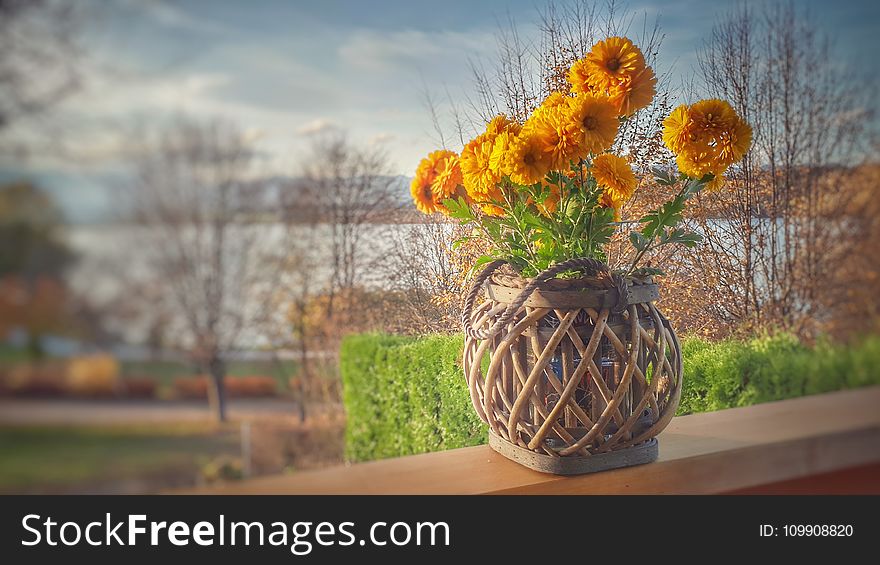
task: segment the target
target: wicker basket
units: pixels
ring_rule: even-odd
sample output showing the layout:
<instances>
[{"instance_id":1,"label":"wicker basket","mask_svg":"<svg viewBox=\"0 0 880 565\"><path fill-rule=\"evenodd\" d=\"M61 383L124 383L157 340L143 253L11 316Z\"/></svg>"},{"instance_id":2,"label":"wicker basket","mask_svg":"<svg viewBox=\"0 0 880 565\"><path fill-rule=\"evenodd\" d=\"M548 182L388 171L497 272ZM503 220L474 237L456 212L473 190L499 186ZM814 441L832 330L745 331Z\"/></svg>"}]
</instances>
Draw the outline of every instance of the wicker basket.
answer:
<instances>
[{"instance_id":1,"label":"wicker basket","mask_svg":"<svg viewBox=\"0 0 880 565\"><path fill-rule=\"evenodd\" d=\"M501 270L503 261L492 262L477 278L464 306L463 323L466 335L463 366L475 411L489 427L490 445L505 456L536 470L560 474L579 474L652 461L657 455L656 435L670 422L679 402L682 380L681 347L669 322L652 303L659 297L658 287L649 279L622 279L601 262L590 259L577 259L561 263L527 281ZM577 279L557 279L556 275L575 269L587 275ZM475 308L477 297L484 292L489 296Z\"/></svg>"}]
</instances>

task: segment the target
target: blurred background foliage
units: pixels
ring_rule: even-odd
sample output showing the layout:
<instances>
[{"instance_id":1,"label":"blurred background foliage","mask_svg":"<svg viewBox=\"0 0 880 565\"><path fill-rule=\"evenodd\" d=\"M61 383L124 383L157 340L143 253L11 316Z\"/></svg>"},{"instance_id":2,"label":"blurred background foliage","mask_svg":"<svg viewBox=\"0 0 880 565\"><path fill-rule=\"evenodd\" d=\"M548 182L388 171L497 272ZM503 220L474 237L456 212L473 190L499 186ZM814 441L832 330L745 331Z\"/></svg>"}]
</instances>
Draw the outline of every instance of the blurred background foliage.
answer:
<instances>
[{"instance_id":1,"label":"blurred background foliage","mask_svg":"<svg viewBox=\"0 0 880 565\"><path fill-rule=\"evenodd\" d=\"M482 443L486 437L470 405L460 368L459 307L472 263L484 251L467 245L451 249L462 229L439 218L426 222L409 204L405 163L395 163L383 144L318 120L303 130L298 151L273 170L267 164L271 149L244 115L225 105L217 115L176 113L146 120L137 107L123 126L113 120L90 124L92 146L67 128L76 120L60 111L71 101L101 98L107 85L146 84L158 76L197 90L198 80L164 66L141 77L94 59L93 46L113 8L158 8L166 17L180 7L162 2L124 3L0 0L0 332L0 492L145 492L204 483ZM705 245L650 257L650 264L663 269L661 307L684 337L685 386L680 413L700 412L877 383L880 348L880 212L876 101L870 81L853 73L826 40L828 33L799 6L788 3L747 4L713 14L692 68L675 75L659 56L666 36L656 20L611 4L566 0L539 9L531 26L505 20L486 44L493 55L475 64L464 94L450 93L441 75L424 81L425 117L433 120L437 145L453 149L496 114L524 115L563 79L559 73L604 36L631 33L661 77L655 102L628 122L617 148L641 168L669 163L659 138L659 123L678 102L713 96L727 98L755 127L755 148L724 190L693 202L686 212L688 228L705 234ZM97 179L111 196L111 214L97 219L67 217L89 193L62 192L24 165L67 163L87 171L109 146L115 147L113 169ZM640 185L630 208L636 216L666 198L663 186ZM622 239L608 246L611 266L626 264L629 244Z\"/></svg>"}]
</instances>

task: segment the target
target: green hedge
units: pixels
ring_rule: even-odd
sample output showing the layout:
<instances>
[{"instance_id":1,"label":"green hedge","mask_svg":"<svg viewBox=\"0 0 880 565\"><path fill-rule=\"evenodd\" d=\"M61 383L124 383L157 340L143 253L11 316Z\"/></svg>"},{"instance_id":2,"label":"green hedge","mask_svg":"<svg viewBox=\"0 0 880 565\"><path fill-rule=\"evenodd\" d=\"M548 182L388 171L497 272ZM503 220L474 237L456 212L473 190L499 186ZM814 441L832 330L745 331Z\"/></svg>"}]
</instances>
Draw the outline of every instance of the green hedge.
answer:
<instances>
[{"instance_id":1,"label":"green hedge","mask_svg":"<svg viewBox=\"0 0 880 565\"><path fill-rule=\"evenodd\" d=\"M781 334L770 337L755 338L747 341L730 340L714 343L692 338L685 339L682 344L685 374L679 414L710 411L880 383L880 336L873 336L851 347L837 346L825 343L810 347L804 346L793 336Z\"/></svg>"},{"instance_id":2,"label":"green hedge","mask_svg":"<svg viewBox=\"0 0 880 565\"><path fill-rule=\"evenodd\" d=\"M462 336L433 336L407 338L375 334L349 336L343 343L340 362L344 401L347 414L346 455L349 460L360 461L463 447L485 442L485 427L473 411L461 369ZM684 384L679 414L708 411L880 383L880 337L872 337L853 347L836 347L828 344L806 347L789 335L780 335L741 341L730 340L715 343L693 338L685 339L682 344L685 370Z\"/></svg>"},{"instance_id":3,"label":"green hedge","mask_svg":"<svg viewBox=\"0 0 880 565\"><path fill-rule=\"evenodd\" d=\"M485 429L471 407L469 394L462 375L461 360L462 338L455 336L430 336L416 339L373 334L349 336L341 346L340 366L343 383L343 398L347 414L346 441L346 458L358 461L435 451L485 443Z\"/></svg>"}]
</instances>

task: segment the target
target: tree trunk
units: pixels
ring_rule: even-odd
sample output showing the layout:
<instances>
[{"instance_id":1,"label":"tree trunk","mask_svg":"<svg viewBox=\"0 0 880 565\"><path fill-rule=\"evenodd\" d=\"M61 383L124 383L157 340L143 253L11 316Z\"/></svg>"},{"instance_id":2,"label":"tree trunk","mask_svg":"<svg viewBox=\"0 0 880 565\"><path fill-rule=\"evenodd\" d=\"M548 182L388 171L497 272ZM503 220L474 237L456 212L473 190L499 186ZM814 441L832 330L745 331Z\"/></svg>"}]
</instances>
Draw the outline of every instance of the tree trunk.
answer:
<instances>
[{"instance_id":1,"label":"tree trunk","mask_svg":"<svg viewBox=\"0 0 880 565\"><path fill-rule=\"evenodd\" d=\"M226 396L225 383L226 369L225 364L222 359L215 357L209 363L208 369L210 374L212 386L209 391L209 402L212 409L216 414L219 422L225 422L227 418L226 409Z\"/></svg>"},{"instance_id":2,"label":"tree trunk","mask_svg":"<svg viewBox=\"0 0 880 565\"><path fill-rule=\"evenodd\" d=\"M307 417L306 410L306 391L309 389L307 385L311 383L311 370L308 358L308 345L306 341L304 328L300 338L300 354L299 365L297 369L297 373L299 377L299 389L296 393L300 422L304 423Z\"/></svg>"},{"instance_id":3,"label":"tree trunk","mask_svg":"<svg viewBox=\"0 0 880 565\"><path fill-rule=\"evenodd\" d=\"M28 331L26 348L29 359L32 363L42 362L45 357L45 351L42 342L42 337L37 331Z\"/></svg>"}]
</instances>

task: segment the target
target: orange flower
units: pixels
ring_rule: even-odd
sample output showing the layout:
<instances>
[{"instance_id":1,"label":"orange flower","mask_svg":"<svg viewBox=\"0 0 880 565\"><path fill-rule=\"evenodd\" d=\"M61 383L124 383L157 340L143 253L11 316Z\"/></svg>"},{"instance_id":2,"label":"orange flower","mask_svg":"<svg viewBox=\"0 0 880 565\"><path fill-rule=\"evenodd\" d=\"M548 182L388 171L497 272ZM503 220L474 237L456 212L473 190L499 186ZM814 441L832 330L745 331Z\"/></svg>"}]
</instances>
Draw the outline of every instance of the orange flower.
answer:
<instances>
[{"instance_id":1,"label":"orange flower","mask_svg":"<svg viewBox=\"0 0 880 565\"><path fill-rule=\"evenodd\" d=\"M596 94L597 92L590 82L590 71L588 63L586 59L581 59L574 62L569 69L568 80L571 86L571 92L578 94Z\"/></svg>"},{"instance_id":2,"label":"orange flower","mask_svg":"<svg viewBox=\"0 0 880 565\"><path fill-rule=\"evenodd\" d=\"M748 123L738 118L733 125L728 129L719 133L717 138L718 148L718 155L719 161L727 166L742 159L745 154L750 148L752 140L752 129Z\"/></svg>"},{"instance_id":3,"label":"orange flower","mask_svg":"<svg viewBox=\"0 0 880 565\"><path fill-rule=\"evenodd\" d=\"M606 95L611 99L619 116L629 116L650 104L656 93L656 76L651 68L647 67L642 52L626 37L612 37L595 44L586 57L573 63L569 70L568 78L573 92L580 94Z\"/></svg>"},{"instance_id":4,"label":"orange flower","mask_svg":"<svg viewBox=\"0 0 880 565\"><path fill-rule=\"evenodd\" d=\"M416 206L422 213L431 214L438 211L445 212L442 201L452 195L461 181L461 175L458 166L458 157L454 152L446 150L439 150L431 153L419 162L414 179L411 184L411 195Z\"/></svg>"},{"instance_id":5,"label":"orange flower","mask_svg":"<svg viewBox=\"0 0 880 565\"><path fill-rule=\"evenodd\" d=\"M681 152L686 145L695 140L694 126L693 121L690 117L689 110L687 105L682 104L673 110L668 117L663 120L663 132L662 134L664 143L669 149L675 153Z\"/></svg>"},{"instance_id":6,"label":"orange flower","mask_svg":"<svg viewBox=\"0 0 880 565\"><path fill-rule=\"evenodd\" d=\"M525 124L522 134L529 136L541 147L541 151L545 153L551 169L568 170L570 160L578 158L582 136L578 128L573 126L567 116L567 108L560 106L548 108L538 108Z\"/></svg>"},{"instance_id":7,"label":"orange flower","mask_svg":"<svg viewBox=\"0 0 880 565\"><path fill-rule=\"evenodd\" d=\"M501 180L501 176L490 168L490 162L496 135L488 133L484 133L469 142L464 148L461 154L460 161L463 183L468 194L475 202L486 202L492 194L497 192L497 183Z\"/></svg>"},{"instance_id":8,"label":"orange flower","mask_svg":"<svg viewBox=\"0 0 880 565\"><path fill-rule=\"evenodd\" d=\"M646 66L643 54L627 37L611 37L595 44L585 58L587 81L593 89L602 92L610 92L625 79L635 77L645 70Z\"/></svg>"},{"instance_id":9,"label":"orange flower","mask_svg":"<svg viewBox=\"0 0 880 565\"><path fill-rule=\"evenodd\" d=\"M411 195L415 205L418 210L423 213L429 215L439 211L437 203L434 202L433 192L430 183L425 183L424 180L416 176L411 183Z\"/></svg>"},{"instance_id":10,"label":"orange flower","mask_svg":"<svg viewBox=\"0 0 880 565\"><path fill-rule=\"evenodd\" d=\"M628 162L623 158L607 152L594 158L591 165L591 173L598 185L613 202L626 202L634 193L638 182Z\"/></svg>"},{"instance_id":11,"label":"orange flower","mask_svg":"<svg viewBox=\"0 0 880 565\"><path fill-rule=\"evenodd\" d=\"M609 89L609 95L621 116L630 116L637 111L650 105L656 93L656 84L657 80L652 68L646 68L638 74L627 76L614 86Z\"/></svg>"},{"instance_id":12,"label":"orange flower","mask_svg":"<svg viewBox=\"0 0 880 565\"><path fill-rule=\"evenodd\" d=\"M543 151L543 146L536 138L527 131L513 139L507 157L507 168L510 180L521 185L529 186L541 181L550 169L550 162L549 155Z\"/></svg>"},{"instance_id":13,"label":"orange flower","mask_svg":"<svg viewBox=\"0 0 880 565\"><path fill-rule=\"evenodd\" d=\"M690 177L699 179L709 173L718 174L722 174L725 167L721 167L717 161L716 152L715 148L703 142L697 142L688 145L676 158L676 163L680 171Z\"/></svg>"},{"instance_id":14,"label":"orange flower","mask_svg":"<svg viewBox=\"0 0 880 565\"><path fill-rule=\"evenodd\" d=\"M577 149L573 155L577 158L584 158L590 153L600 153L611 147L617 134L619 124L614 106L607 97L588 94L581 94L569 100L567 118L577 135Z\"/></svg>"},{"instance_id":15,"label":"orange flower","mask_svg":"<svg viewBox=\"0 0 880 565\"><path fill-rule=\"evenodd\" d=\"M505 130L498 134L494 141L492 151L490 155L489 167L492 172L502 177L510 175L509 158L509 154L511 147L518 136L510 131Z\"/></svg>"},{"instance_id":16,"label":"orange flower","mask_svg":"<svg viewBox=\"0 0 880 565\"><path fill-rule=\"evenodd\" d=\"M435 167L436 175L431 185L435 200L441 203L446 199L454 196L458 187L462 184L462 176L458 154L451 151L442 151L443 155L439 158Z\"/></svg>"},{"instance_id":17,"label":"orange flower","mask_svg":"<svg viewBox=\"0 0 880 565\"><path fill-rule=\"evenodd\" d=\"M730 129L734 126L738 118L735 112L728 102L717 99L705 99L697 102L690 106L689 110L689 114L694 123L696 129L700 132L707 135L714 135Z\"/></svg>"},{"instance_id":18,"label":"orange flower","mask_svg":"<svg viewBox=\"0 0 880 565\"><path fill-rule=\"evenodd\" d=\"M664 120L663 139L666 146L676 154L676 162L680 171L690 177L699 179L710 173L716 177L706 185L709 190L719 189L724 183L722 176L729 166L742 159L751 146L752 136L752 129L725 100L709 99L700 101L688 106L682 105L677 108Z\"/></svg>"}]
</instances>

